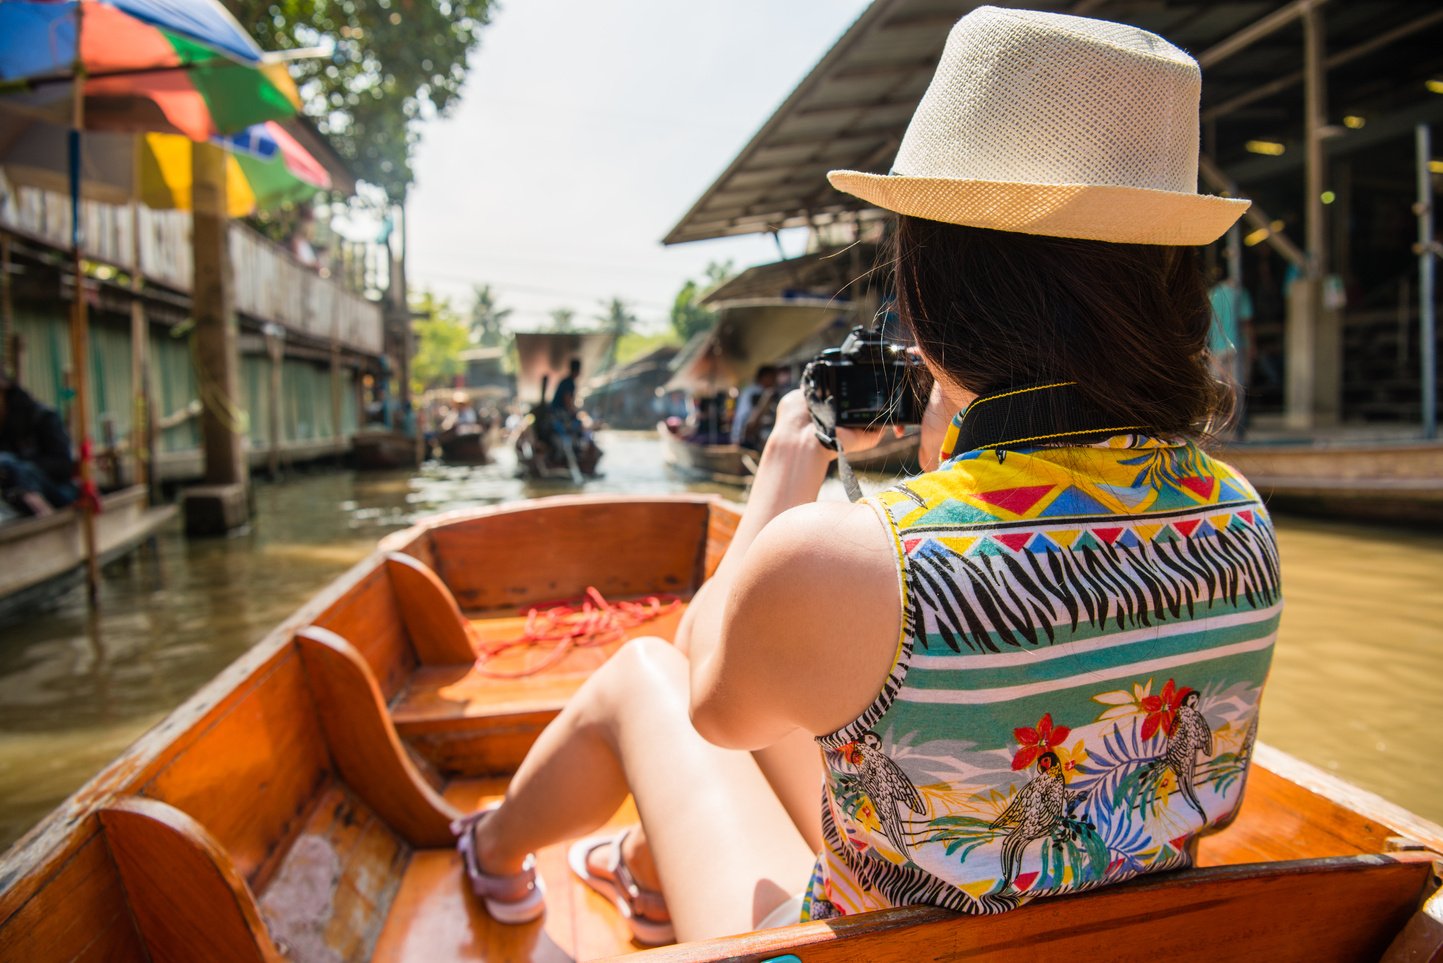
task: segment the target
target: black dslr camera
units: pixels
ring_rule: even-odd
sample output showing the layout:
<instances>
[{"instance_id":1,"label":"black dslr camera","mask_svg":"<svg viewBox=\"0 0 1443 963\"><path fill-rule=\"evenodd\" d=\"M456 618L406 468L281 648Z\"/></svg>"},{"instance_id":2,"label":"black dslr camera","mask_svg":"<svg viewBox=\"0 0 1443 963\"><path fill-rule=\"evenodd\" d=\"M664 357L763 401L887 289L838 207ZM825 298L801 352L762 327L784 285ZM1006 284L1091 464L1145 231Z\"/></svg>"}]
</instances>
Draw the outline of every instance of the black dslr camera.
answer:
<instances>
[{"instance_id":1,"label":"black dslr camera","mask_svg":"<svg viewBox=\"0 0 1443 963\"><path fill-rule=\"evenodd\" d=\"M922 360L903 345L887 339L877 330L869 331L857 325L839 347L826 349L807 365L802 378L802 387L819 434L831 435L836 427L869 428L891 425L914 425L920 423L925 404L925 392L920 391L919 372L926 372Z\"/></svg>"}]
</instances>

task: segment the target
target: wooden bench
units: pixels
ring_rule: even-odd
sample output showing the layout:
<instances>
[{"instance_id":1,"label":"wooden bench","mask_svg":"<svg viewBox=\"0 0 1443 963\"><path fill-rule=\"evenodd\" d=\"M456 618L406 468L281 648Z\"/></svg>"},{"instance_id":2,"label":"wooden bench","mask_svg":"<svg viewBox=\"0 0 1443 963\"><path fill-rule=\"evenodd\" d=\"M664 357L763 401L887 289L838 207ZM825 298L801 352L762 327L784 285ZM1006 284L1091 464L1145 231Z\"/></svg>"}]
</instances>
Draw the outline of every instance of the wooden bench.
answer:
<instances>
[{"instance_id":1,"label":"wooden bench","mask_svg":"<svg viewBox=\"0 0 1443 963\"><path fill-rule=\"evenodd\" d=\"M355 645L377 678L400 735L428 764L444 776L508 774L579 684L625 640L644 634L673 638L687 600L714 570L737 522L737 511L720 503L699 498L661 503L650 501L623 502L600 512L594 504L564 501L521 514L493 513L481 524L446 525L444 517L420 537L382 544L390 551L385 563L317 617L314 624L332 630ZM518 637L524 626L524 606L580 596L592 585L611 601L665 593L683 599L682 607L627 632L622 639L601 648L576 650L541 676L498 680L474 669L476 646ZM511 672L549 653L537 651L500 657L492 667Z\"/></svg>"}]
</instances>

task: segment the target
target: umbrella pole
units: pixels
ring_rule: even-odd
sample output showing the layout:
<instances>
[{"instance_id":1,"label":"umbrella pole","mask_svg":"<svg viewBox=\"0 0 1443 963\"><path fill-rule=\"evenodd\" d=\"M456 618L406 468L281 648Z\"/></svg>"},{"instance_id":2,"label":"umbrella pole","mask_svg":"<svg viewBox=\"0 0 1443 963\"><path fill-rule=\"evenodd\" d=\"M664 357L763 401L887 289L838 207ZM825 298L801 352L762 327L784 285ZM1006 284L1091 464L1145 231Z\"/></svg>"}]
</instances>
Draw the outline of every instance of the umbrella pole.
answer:
<instances>
[{"instance_id":1,"label":"umbrella pole","mask_svg":"<svg viewBox=\"0 0 1443 963\"><path fill-rule=\"evenodd\" d=\"M147 487L148 503L156 502L156 493L149 367L148 323L142 298L144 285L143 270L140 166L142 159L143 135L135 133L132 137L132 178L130 206L132 245L131 288L131 323L132 415L131 450L134 475L131 483Z\"/></svg>"},{"instance_id":2,"label":"umbrella pole","mask_svg":"<svg viewBox=\"0 0 1443 963\"><path fill-rule=\"evenodd\" d=\"M99 570L94 514L97 507L93 482L89 433L87 370L89 355L88 322L85 300L80 221L81 213L81 132L84 124L83 71L78 64L73 85L73 127L69 137L69 166L71 210L71 234L74 282L71 316L71 356L76 412L75 422L78 439L80 496L77 503L85 543L87 601L92 608L98 602Z\"/></svg>"}]
</instances>

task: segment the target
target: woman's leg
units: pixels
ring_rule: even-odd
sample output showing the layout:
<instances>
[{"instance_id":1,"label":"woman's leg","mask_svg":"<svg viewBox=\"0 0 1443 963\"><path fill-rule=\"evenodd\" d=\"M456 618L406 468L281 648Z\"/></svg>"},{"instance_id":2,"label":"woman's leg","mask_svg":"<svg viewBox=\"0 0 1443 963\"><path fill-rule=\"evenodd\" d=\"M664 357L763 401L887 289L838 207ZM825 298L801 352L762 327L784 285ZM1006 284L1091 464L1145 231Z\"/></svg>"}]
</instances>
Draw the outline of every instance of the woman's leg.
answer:
<instances>
[{"instance_id":1,"label":"woman's leg","mask_svg":"<svg viewBox=\"0 0 1443 963\"><path fill-rule=\"evenodd\" d=\"M662 639L641 639L630 643L596 672L540 737L510 784L504 805L476 828L480 861L489 873L517 872L528 851L595 830L613 814L629 788L637 805L679 940L690 940L751 930L759 920L806 885L815 856L749 753L721 749L703 740L689 724L686 657Z\"/></svg>"}]
</instances>

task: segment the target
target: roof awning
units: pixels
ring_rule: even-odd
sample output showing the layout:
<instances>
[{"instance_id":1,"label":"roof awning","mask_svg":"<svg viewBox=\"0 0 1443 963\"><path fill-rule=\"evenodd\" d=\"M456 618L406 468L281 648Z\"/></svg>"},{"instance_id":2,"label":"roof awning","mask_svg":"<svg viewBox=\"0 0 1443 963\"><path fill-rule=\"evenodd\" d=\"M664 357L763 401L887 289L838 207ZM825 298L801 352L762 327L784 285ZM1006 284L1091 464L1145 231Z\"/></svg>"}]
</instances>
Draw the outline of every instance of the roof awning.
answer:
<instances>
[{"instance_id":1,"label":"roof awning","mask_svg":"<svg viewBox=\"0 0 1443 963\"><path fill-rule=\"evenodd\" d=\"M1443 10L1435 0L1382 0L1369 4L1298 0L1253 0L1221 3L1214 0L1028 0L1029 8L1116 20L1154 31L1191 53L1203 66L1202 111L1214 157L1226 168L1248 161L1263 164L1300 157L1303 55L1299 14L1310 1L1318 7L1325 26L1331 121L1340 122L1344 114L1366 117L1367 129L1344 129L1328 143L1331 152L1345 141L1363 141L1393 116L1403 134L1443 109L1443 96L1426 92L1423 80L1443 74ZM874 0L663 240L669 244L878 217L880 212L858 199L834 190L825 179L829 169L886 172L934 71L952 23L980 4L971 0ZM1244 150L1249 137L1293 142L1287 157L1259 157Z\"/></svg>"},{"instance_id":2,"label":"roof awning","mask_svg":"<svg viewBox=\"0 0 1443 963\"><path fill-rule=\"evenodd\" d=\"M733 302L720 306L720 317L711 332L679 355L666 389L698 394L719 392L751 383L758 367L783 359L798 346L819 332L834 326L844 332L854 322L855 306L851 303L826 299L771 299Z\"/></svg>"},{"instance_id":3,"label":"roof awning","mask_svg":"<svg viewBox=\"0 0 1443 963\"><path fill-rule=\"evenodd\" d=\"M517 396L523 402L532 403L542 400L542 379L546 379L548 397L559 381L569 373L570 362L574 359L580 360L582 377L577 390L583 395L585 378L599 372L610 351L613 337L610 333L569 333L538 332L515 334L518 355Z\"/></svg>"}]
</instances>

